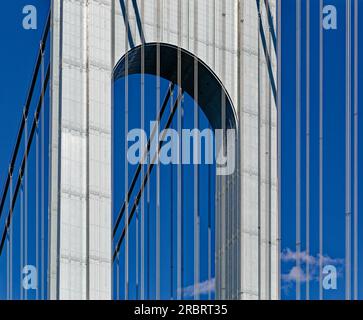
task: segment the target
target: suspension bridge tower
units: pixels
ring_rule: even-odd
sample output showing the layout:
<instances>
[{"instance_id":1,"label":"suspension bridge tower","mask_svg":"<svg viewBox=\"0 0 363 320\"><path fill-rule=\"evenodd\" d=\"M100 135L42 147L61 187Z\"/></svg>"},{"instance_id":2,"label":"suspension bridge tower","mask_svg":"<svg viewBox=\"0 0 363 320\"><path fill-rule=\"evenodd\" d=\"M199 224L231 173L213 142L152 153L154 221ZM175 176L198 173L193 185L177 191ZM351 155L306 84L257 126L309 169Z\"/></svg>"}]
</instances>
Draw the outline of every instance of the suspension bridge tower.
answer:
<instances>
[{"instance_id":1,"label":"suspension bridge tower","mask_svg":"<svg viewBox=\"0 0 363 320\"><path fill-rule=\"evenodd\" d=\"M218 299L276 299L279 295L279 252L277 115L276 102L277 92L276 49L276 0L53 0L51 20L51 127L50 180L49 295L51 299L111 299L112 285L112 133L116 128L112 128L113 83L116 78L147 70L150 74L159 68L160 74L172 81L178 78L183 90L193 86L188 79L188 68L205 70L205 74L199 78L198 99L203 102L205 110L215 127L226 124L236 130L237 163L235 171L229 176L218 178L215 197L216 215L215 294ZM215 96L209 91L210 83L215 83L221 94ZM145 63L135 67L139 54L143 55ZM156 54L161 54L160 66L156 65ZM225 101L226 112L218 112ZM172 64L174 51L176 55L176 65Z\"/></svg>"}]
</instances>

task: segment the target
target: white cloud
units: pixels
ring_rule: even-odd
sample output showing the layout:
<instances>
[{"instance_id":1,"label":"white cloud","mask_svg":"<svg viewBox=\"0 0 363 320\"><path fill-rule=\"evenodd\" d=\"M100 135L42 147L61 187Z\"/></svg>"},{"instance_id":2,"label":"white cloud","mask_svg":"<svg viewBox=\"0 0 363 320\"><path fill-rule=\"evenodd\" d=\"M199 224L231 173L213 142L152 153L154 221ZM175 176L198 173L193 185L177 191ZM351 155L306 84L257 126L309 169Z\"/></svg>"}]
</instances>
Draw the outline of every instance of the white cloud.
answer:
<instances>
[{"instance_id":1,"label":"white cloud","mask_svg":"<svg viewBox=\"0 0 363 320\"><path fill-rule=\"evenodd\" d=\"M286 283L290 283L295 282L298 280L301 282L312 281L319 281L319 275L320 255L314 256L308 255L305 250L299 253L295 252L289 248L282 251L281 258L283 262L296 264L297 260L299 259L301 264L299 268L297 265L292 266L289 272L281 275L281 279ZM344 259L334 258L327 256L322 256L322 262L323 266L328 265L333 265L337 267L339 277L342 273L342 271L344 264ZM306 272L306 268L304 268L309 262L309 278Z\"/></svg>"},{"instance_id":2,"label":"white cloud","mask_svg":"<svg viewBox=\"0 0 363 320\"><path fill-rule=\"evenodd\" d=\"M291 261L295 261L299 258L302 263L308 263L308 261L310 265L317 264L319 261L313 256L307 254L306 251L303 251L298 254L299 253L292 251L289 247L282 252L281 257L282 261L288 262Z\"/></svg>"},{"instance_id":3,"label":"white cloud","mask_svg":"<svg viewBox=\"0 0 363 320\"><path fill-rule=\"evenodd\" d=\"M214 279L207 280L198 284L199 285L191 285L182 289L183 293L185 297L193 297L195 294L195 292L198 288L199 290L199 294L207 294L210 292L214 292L215 290L215 279L213 278Z\"/></svg>"},{"instance_id":4,"label":"white cloud","mask_svg":"<svg viewBox=\"0 0 363 320\"><path fill-rule=\"evenodd\" d=\"M282 274L281 278L282 278L283 281L291 282L295 282L298 278L301 282L305 282L307 281L307 277L305 273L301 267L294 266L289 272L288 274Z\"/></svg>"},{"instance_id":5,"label":"white cloud","mask_svg":"<svg viewBox=\"0 0 363 320\"><path fill-rule=\"evenodd\" d=\"M324 256L323 255L322 260L323 265L332 265L339 266L344 264L344 259L340 259L332 258L328 256Z\"/></svg>"}]
</instances>

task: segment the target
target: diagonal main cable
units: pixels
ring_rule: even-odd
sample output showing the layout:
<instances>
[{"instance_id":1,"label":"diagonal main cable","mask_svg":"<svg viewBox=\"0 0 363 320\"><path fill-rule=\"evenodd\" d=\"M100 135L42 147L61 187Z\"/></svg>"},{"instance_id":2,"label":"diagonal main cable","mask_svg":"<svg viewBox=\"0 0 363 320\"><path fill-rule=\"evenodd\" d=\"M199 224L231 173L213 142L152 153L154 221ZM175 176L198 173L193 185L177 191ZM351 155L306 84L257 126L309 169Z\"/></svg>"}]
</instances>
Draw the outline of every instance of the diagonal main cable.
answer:
<instances>
[{"instance_id":1,"label":"diagonal main cable","mask_svg":"<svg viewBox=\"0 0 363 320\"><path fill-rule=\"evenodd\" d=\"M35 113L27 146L22 160L18 177L13 196L11 200L11 204L3 232L0 245L0 256L1 256L4 245L8 231L11 221L15 205L20 188L24 172L25 167L30 150L31 146L35 133L41 110L45 92L47 88L49 81L50 71L50 67L48 66L44 83L42 90Z\"/></svg>"},{"instance_id":2,"label":"diagonal main cable","mask_svg":"<svg viewBox=\"0 0 363 320\"><path fill-rule=\"evenodd\" d=\"M271 35L274 48L276 54L277 50L277 44L276 46L277 40L276 33L273 21L273 19L270 6L269 4L269 0L264 0L266 10L267 14L268 22Z\"/></svg>"},{"instance_id":3,"label":"diagonal main cable","mask_svg":"<svg viewBox=\"0 0 363 320\"><path fill-rule=\"evenodd\" d=\"M156 133L156 127L154 127L154 129L151 134L150 138L147 144L147 148L138 166L133 178L127 194L122 206L119 212L113 231L113 238L114 238L118 229L120 223L125 211L126 203L128 203L131 195L133 191L140 173L142 166L141 162L142 163L145 157L150 150L151 141L152 141L154 136ZM168 91L165 98L159 114L156 121L159 122L162 118L173 90L174 90L175 84L171 83L169 85Z\"/></svg>"},{"instance_id":4,"label":"diagonal main cable","mask_svg":"<svg viewBox=\"0 0 363 320\"><path fill-rule=\"evenodd\" d=\"M124 228L118 241L113 255L112 261L114 262L115 259L119 251L127 230L130 223L131 223L132 219L137 207L146 184L151 174L153 168L155 164L152 160L151 163L148 168L147 172L145 176L140 189L136 197L132 208L129 217L128 221L125 228ZM157 154L158 153L159 153L164 141L163 140L166 134L165 130L169 128L171 124L177 108L183 97L183 91L178 97L173 107L172 112L171 112L164 130L162 138L159 142L159 146ZM158 155L154 155L154 161L155 157Z\"/></svg>"},{"instance_id":5,"label":"diagonal main cable","mask_svg":"<svg viewBox=\"0 0 363 320\"><path fill-rule=\"evenodd\" d=\"M256 3L258 12L260 31L260 36L262 44L268 70L269 78L271 86L271 88L274 98L275 104L277 101L277 90L274 75L272 69L272 63L267 46L266 38L262 21L261 15L260 4L259 0L256 0Z\"/></svg>"},{"instance_id":6,"label":"diagonal main cable","mask_svg":"<svg viewBox=\"0 0 363 320\"><path fill-rule=\"evenodd\" d=\"M44 51L46 42L48 37L50 26L50 15L49 13L47 20L38 54L35 66L32 79L27 96L25 105L23 111L23 115L18 132L14 149L12 155L10 163L10 167L7 176L6 181L4 185L0 205L0 219L1 217L10 183L10 178L13 173L15 164L20 146L20 144L25 126L25 121L28 115L31 101L33 96L34 91L38 74L40 69L42 58L42 52Z\"/></svg>"}]
</instances>

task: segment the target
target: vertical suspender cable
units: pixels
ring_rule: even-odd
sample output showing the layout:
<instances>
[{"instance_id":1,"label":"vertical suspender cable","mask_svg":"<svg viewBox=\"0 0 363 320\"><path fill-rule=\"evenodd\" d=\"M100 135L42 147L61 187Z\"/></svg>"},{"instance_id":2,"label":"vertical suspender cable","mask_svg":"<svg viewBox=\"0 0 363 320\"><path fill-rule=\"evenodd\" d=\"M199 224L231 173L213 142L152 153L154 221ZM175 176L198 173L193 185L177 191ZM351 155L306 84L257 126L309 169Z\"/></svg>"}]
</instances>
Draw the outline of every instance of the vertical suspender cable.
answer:
<instances>
[{"instance_id":1,"label":"vertical suspender cable","mask_svg":"<svg viewBox=\"0 0 363 320\"><path fill-rule=\"evenodd\" d=\"M258 18L258 26L257 49L257 83L258 81L257 90L257 131L258 129L257 138L258 142L257 153L257 167L258 165L257 173L258 171L257 186L258 189L257 194L258 199L257 202L257 209L258 213L257 222L258 251L258 256L257 287L257 291L258 299L261 300L261 153L261 128L261 91L260 93L261 87L261 35L261 25L260 20L261 22L260 0L256 3L258 4Z\"/></svg>"},{"instance_id":2,"label":"vertical suspender cable","mask_svg":"<svg viewBox=\"0 0 363 320\"><path fill-rule=\"evenodd\" d=\"M10 289L11 285L10 280L10 242L9 233L7 229L6 247L6 299L9 300L10 300Z\"/></svg>"},{"instance_id":3,"label":"vertical suspender cable","mask_svg":"<svg viewBox=\"0 0 363 320\"><path fill-rule=\"evenodd\" d=\"M195 161L197 152L198 163L194 163L194 230L194 299L199 301L200 297L199 288L200 276L199 271L200 265L199 260L200 250L199 235L200 231L199 220L200 220L199 213L199 175L198 164L201 159L198 153L200 149L198 145L196 145L196 141L194 141L194 148L193 152L194 160ZM197 129L199 128L199 116L198 93L199 76L198 73L198 61L194 58L194 123L194 128ZM193 14L194 22L194 54L198 56L198 45L197 41L198 31L198 21L197 17L198 11L198 3L196 0L194 3L194 16Z\"/></svg>"},{"instance_id":4,"label":"vertical suspender cable","mask_svg":"<svg viewBox=\"0 0 363 320\"><path fill-rule=\"evenodd\" d=\"M346 0L346 142L346 153L345 184L345 205L346 209L345 224L345 273L346 287L345 292L346 300L351 300L351 0Z\"/></svg>"},{"instance_id":5,"label":"vertical suspender cable","mask_svg":"<svg viewBox=\"0 0 363 320\"><path fill-rule=\"evenodd\" d=\"M120 260L119 253L117 254L116 269L116 300L120 300Z\"/></svg>"},{"instance_id":6,"label":"vertical suspender cable","mask_svg":"<svg viewBox=\"0 0 363 320\"><path fill-rule=\"evenodd\" d=\"M156 288L156 300L160 300L160 174L159 155L157 152L156 157L156 241L155 245L156 245L155 251L156 255L155 261L156 263L155 268L156 276L155 274ZM157 0L156 7L157 15L157 24L156 28L157 34L157 44L156 48L157 52L156 55L156 71L157 75L156 94L156 115L159 114L160 102L160 32L161 34L160 25L160 0Z\"/></svg>"},{"instance_id":7,"label":"vertical suspender cable","mask_svg":"<svg viewBox=\"0 0 363 320\"><path fill-rule=\"evenodd\" d=\"M144 192L141 201L141 229L140 231L141 235L140 246L141 264L140 268L141 273L140 286L140 299L143 300L145 299L145 209ZM145 50L143 45L141 48L141 108L140 112L141 116L141 129L144 130L145 122ZM141 5L141 19L143 24L144 18L144 0L142 0ZM141 167L141 176L144 177L144 164Z\"/></svg>"},{"instance_id":8,"label":"vertical suspender cable","mask_svg":"<svg viewBox=\"0 0 363 320\"><path fill-rule=\"evenodd\" d=\"M268 289L269 294L268 299L271 300L272 290L271 291L272 285L272 236L271 238L272 232L272 216L271 218L272 212L272 169L272 107L273 109L272 102L272 91L269 87L269 113L268 111L269 117L269 165L269 191L268 189L269 195L269 232L268 236L269 246L269 253L268 251L269 256L268 261L269 259L269 291ZM270 51L271 53L273 42L270 37L269 43ZM276 106L276 101L274 101L274 102ZM274 26L271 27L274 28Z\"/></svg>"},{"instance_id":9,"label":"vertical suspender cable","mask_svg":"<svg viewBox=\"0 0 363 320\"><path fill-rule=\"evenodd\" d=\"M24 292L22 282L21 280L22 276L22 272L24 265L24 183L23 185L24 180L22 179L21 185L20 200L20 279L19 283L20 287L20 299L23 300L24 298Z\"/></svg>"},{"instance_id":10,"label":"vertical suspender cable","mask_svg":"<svg viewBox=\"0 0 363 320\"><path fill-rule=\"evenodd\" d=\"M6 289L6 299L9 300L10 300L10 289L11 285L10 280L10 241L9 230L5 225L6 231ZM10 209L11 207L11 196L10 198Z\"/></svg>"},{"instance_id":11,"label":"vertical suspender cable","mask_svg":"<svg viewBox=\"0 0 363 320\"><path fill-rule=\"evenodd\" d=\"M150 233L150 220L151 222L150 215L150 179L148 179L147 184L147 232L147 263L146 267L147 273L147 299L151 299L150 292L150 247L151 249L150 240L151 240ZM148 157L148 167L150 164L150 160L149 162L150 157Z\"/></svg>"},{"instance_id":12,"label":"vertical suspender cable","mask_svg":"<svg viewBox=\"0 0 363 320\"><path fill-rule=\"evenodd\" d=\"M144 227L144 215L144 193L143 193L140 200L141 202L141 215L140 217L139 206L137 207L136 212L136 272L136 299L138 300L143 299L143 281L144 281L143 276L144 267L143 262L144 237L143 233ZM144 70L145 68L143 60L144 58L144 49L142 46L141 59L141 90L140 119L140 124L142 129L144 129ZM145 41L143 32L143 28L142 24L144 20L143 17L144 9L143 7L144 5L142 0L141 7L141 12L142 18L140 24L138 23L140 38L142 45L143 45ZM137 5L134 0L133 3L136 15L137 15ZM141 171L142 177L144 174L144 167L141 163ZM146 141L142 141L142 144L145 145Z\"/></svg>"},{"instance_id":13,"label":"vertical suspender cable","mask_svg":"<svg viewBox=\"0 0 363 320\"><path fill-rule=\"evenodd\" d=\"M12 238L13 228L11 224L10 226L7 230L7 242L6 251L7 255L6 266L6 296L7 300L11 300L12 298ZM12 175L9 167L10 187L10 211L12 214L12 206L11 204L13 196L12 194L13 190L12 185Z\"/></svg>"},{"instance_id":14,"label":"vertical suspender cable","mask_svg":"<svg viewBox=\"0 0 363 320\"><path fill-rule=\"evenodd\" d=\"M221 243L222 247L222 269L221 273L222 277L222 294L221 298L224 300L226 299L228 293L226 289L227 279L228 270L227 269L228 264L227 261L227 252L228 238L226 226L226 211L227 207L226 194L227 181L226 177L222 175L221 178L221 207L221 227L222 233L221 235L222 239ZM227 152L227 147L226 114L226 98L225 93L221 88L221 117L223 137L222 147L223 153ZM220 63L222 70L222 79L225 79L226 75L226 50L225 52L226 44L226 16L224 16L222 24L222 28L221 32L223 52L220 56ZM222 12L225 13L226 11L226 5L224 1L222 3Z\"/></svg>"},{"instance_id":15,"label":"vertical suspender cable","mask_svg":"<svg viewBox=\"0 0 363 320\"><path fill-rule=\"evenodd\" d=\"M89 27L90 23L89 18L89 0L87 0L85 6L85 14L86 26L84 31L85 33L86 44L85 42L86 55L85 59L86 65L86 86L85 90L86 110L86 116L85 114L86 122L86 162L85 174L86 178L86 300L90 300L90 234L90 103L89 99L90 81L90 77L89 44ZM43 208L43 202L42 205Z\"/></svg>"},{"instance_id":16,"label":"vertical suspender cable","mask_svg":"<svg viewBox=\"0 0 363 320\"><path fill-rule=\"evenodd\" d=\"M211 177L212 172L211 167L211 165L208 165L208 227L207 231L208 243L208 283L210 283L212 279L212 267L211 269L212 263L212 250L211 245L212 241L211 236L211 218L212 202L211 191L212 193L211 186L211 182L212 184ZM212 291L210 288L208 291L208 300L212 300Z\"/></svg>"},{"instance_id":17,"label":"vertical suspender cable","mask_svg":"<svg viewBox=\"0 0 363 320\"><path fill-rule=\"evenodd\" d=\"M221 206L220 207L221 199L221 188L220 190L221 182L221 177L217 175L216 180L216 195L215 199L216 217L216 225L215 229L216 237L216 257L215 262L216 266L216 298L221 300L221 266L222 262L221 255ZM213 68L216 69L216 53L217 49L216 45L217 31L216 33L217 25L217 13L216 0L213 0L213 18L212 20L214 23L212 30L213 30Z\"/></svg>"},{"instance_id":18,"label":"vertical suspender cable","mask_svg":"<svg viewBox=\"0 0 363 320\"><path fill-rule=\"evenodd\" d=\"M150 232L151 229L150 224L151 219L150 216L151 215L150 210L150 196L151 198L150 191L150 179L148 179L146 185L147 191L147 238L146 243L147 241L147 263L146 267L147 273L147 300L151 299L150 290L150 254L151 256L150 250L151 246L150 241L151 241ZM151 164L151 154L149 151L149 157L147 157L147 162L148 168Z\"/></svg>"},{"instance_id":19,"label":"vertical suspender cable","mask_svg":"<svg viewBox=\"0 0 363 320\"><path fill-rule=\"evenodd\" d=\"M271 242L271 214L272 210L271 201L271 191L272 187L271 170L272 166L271 161L272 157L271 154L272 150L271 145L271 138L272 104L272 96L270 84L268 80L269 75L267 67L265 70L266 90L267 102L266 119L267 123L266 128L266 141L267 145L266 150L267 155L266 164L267 179L266 188L266 229L266 271L266 299L269 300L271 299L271 255L272 251ZM272 48L271 34L273 26L270 26L269 30L270 32L268 39L268 49L271 54ZM266 6L266 10L268 9Z\"/></svg>"},{"instance_id":20,"label":"vertical suspender cable","mask_svg":"<svg viewBox=\"0 0 363 320\"><path fill-rule=\"evenodd\" d=\"M243 149L243 93L243 68L243 48L244 26L244 8L245 2L240 0L238 6L238 24L237 28L238 32L238 98L239 129L238 127L239 135L239 142L238 146L239 154L238 168L239 172L238 191L239 202L238 207L239 209L237 213L238 217L238 225L237 227L239 231L238 237L239 241L237 246L238 250L238 259L237 263L239 264L238 277L238 299L243 299L244 281L243 273L244 275L244 243L243 228L244 224L243 219L243 182L243 164L244 160Z\"/></svg>"},{"instance_id":21,"label":"vertical suspender cable","mask_svg":"<svg viewBox=\"0 0 363 320\"><path fill-rule=\"evenodd\" d=\"M166 9L166 25L167 33L166 40L169 44L170 42L170 28L171 12L171 5L170 1L166 1L166 5L165 3ZM173 8L174 10L174 7Z\"/></svg>"},{"instance_id":22,"label":"vertical suspender cable","mask_svg":"<svg viewBox=\"0 0 363 320\"><path fill-rule=\"evenodd\" d=\"M110 59L111 63L111 67L115 66L115 18L116 14L115 9L115 0L111 0L111 15L110 19L111 23L111 55ZM117 288L115 286L115 270L117 279L117 263L115 268L115 266L113 263L111 271L111 286L112 298L114 297L116 291L116 300L117 298ZM114 117L115 111L115 89L114 91L115 85L112 81L111 90L111 119L115 118ZM114 148L115 142L114 144L115 135L111 133L111 173L113 173L115 167L113 159L114 157ZM115 223L114 222L115 218L114 217L115 212L114 205L114 199L112 195L111 208L111 231ZM115 125L112 119L111 122L111 132L114 132ZM111 190L114 190L114 184L115 179L111 178ZM113 238L110 245L110 249L112 253L113 247ZM117 286L117 281L116 285Z\"/></svg>"},{"instance_id":23,"label":"vertical suspender cable","mask_svg":"<svg viewBox=\"0 0 363 320\"><path fill-rule=\"evenodd\" d=\"M48 179L47 181L48 189L47 187L48 198L46 206L46 216L47 232L45 241L50 244L51 232L51 218L50 220L51 212L51 198L52 188L50 187L52 184L52 179L51 163L52 143L52 126L53 112L52 107L48 107L48 136L47 151L48 149L47 157L49 166L47 171L47 175ZM45 269L47 269L45 276L45 289L44 300L50 300L50 275L49 277L50 271L50 255L51 247L49 244L47 247L47 261L44 266ZM52 98L51 89L48 93L49 95L49 99L48 106L52 105L51 104Z\"/></svg>"},{"instance_id":24,"label":"vertical suspender cable","mask_svg":"<svg viewBox=\"0 0 363 320\"><path fill-rule=\"evenodd\" d=\"M358 222L358 185L359 169L358 171L359 150L358 146L359 140L359 133L358 102L359 104L358 95L358 77L359 71L358 73L359 63L358 65L359 44L358 40L359 28L358 0L354 0L354 71L354 136L354 299L358 300Z\"/></svg>"},{"instance_id":25,"label":"vertical suspender cable","mask_svg":"<svg viewBox=\"0 0 363 320\"><path fill-rule=\"evenodd\" d=\"M208 208L207 215L208 220L207 231L207 280L209 284L211 281L211 249L210 228L210 213L211 207L210 209L211 189L211 185L210 187L211 182L210 175L211 175L210 164L208 164ZM206 61L209 62L209 47L210 43L209 26L210 20L209 15L210 5L209 7L210 2L208 0L206 3L206 20L207 26L206 30L207 38L207 56ZM208 290L208 300L211 300L211 290Z\"/></svg>"},{"instance_id":26,"label":"vertical suspender cable","mask_svg":"<svg viewBox=\"0 0 363 320\"><path fill-rule=\"evenodd\" d=\"M230 213L231 218L230 221L231 246L230 251L230 264L231 268L230 287L231 288L230 299L236 299L237 270L236 269L236 257L237 257L235 249L236 247L236 229L237 223L236 218L236 208L237 202L235 197L235 193L239 191L235 181L236 174L237 168L230 177L230 190L228 194L229 195ZM238 139L233 142L235 147ZM238 5L237 1L235 5ZM238 15L238 9L237 12Z\"/></svg>"},{"instance_id":27,"label":"vertical suspender cable","mask_svg":"<svg viewBox=\"0 0 363 320\"><path fill-rule=\"evenodd\" d=\"M171 164L170 167L170 200L171 198L170 207L170 299L173 300L174 298L174 177L173 164ZM173 90L170 97L170 113L172 113L172 108L174 104L173 97L174 99L174 90Z\"/></svg>"},{"instance_id":28,"label":"vertical suspender cable","mask_svg":"<svg viewBox=\"0 0 363 320\"><path fill-rule=\"evenodd\" d=\"M139 300L139 208L137 205L136 213L135 230L136 228L135 241L135 269L136 287L135 300Z\"/></svg>"},{"instance_id":29,"label":"vertical suspender cable","mask_svg":"<svg viewBox=\"0 0 363 320\"><path fill-rule=\"evenodd\" d=\"M323 116L324 104L323 88L324 72L323 57L324 53L323 36L323 28L322 24L323 18L323 0L320 0L320 17L319 26L320 30L319 39L319 299L323 301L323 288L322 284L323 258L323 207L324 203L323 194L323 129Z\"/></svg>"},{"instance_id":30,"label":"vertical suspender cable","mask_svg":"<svg viewBox=\"0 0 363 320\"><path fill-rule=\"evenodd\" d=\"M35 153L36 160L36 188L35 192L36 196L35 203L36 201L35 207L36 205L35 212L35 253L36 259L35 257L36 268L38 275L37 279L36 300L39 300L39 290L40 274L39 269L40 271L39 264L39 199L40 195L39 188L39 133L39 123L37 120L36 137L36 155Z\"/></svg>"},{"instance_id":31,"label":"vertical suspender cable","mask_svg":"<svg viewBox=\"0 0 363 320\"><path fill-rule=\"evenodd\" d=\"M44 289L44 277L46 276L45 263L45 150L44 152L45 144L45 125L44 120L45 122L44 111L45 113L44 106L44 98L42 95L41 122L41 174L40 172L41 178L41 268L38 272L38 276L40 273L41 279L40 283L41 287L41 299L45 300ZM44 79L44 53L42 50L41 78L41 87L43 87Z\"/></svg>"},{"instance_id":32,"label":"vertical suspender cable","mask_svg":"<svg viewBox=\"0 0 363 320\"><path fill-rule=\"evenodd\" d=\"M179 301L182 297L182 226L182 189L182 185L181 181L182 177L181 166L181 148L178 155L179 157L178 161L177 174L177 298ZM177 71L178 97L181 92L181 48L182 26L182 8L181 1L183 0L178 0L178 36ZM182 123L181 119L182 115L182 108L178 108L177 115L177 128L179 136L180 136L182 128Z\"/></svg>"},{"instance_id":33,"label":"vertical suspender cable","mask_svg":"<svg viewBox=\"0 0 363 320\"><path fill-rule=\"evenodd\" d=\"M9 278L10 290L9 294L10 296L10 300L13 299L13 228L14 230L13 225L12 223L10 226L9 247L10 251L9 262ZM10 177L10 182L9 186L10 190L9 196L10 194L10 216L12 216L13 212L12 203L11 205L11 200L13 197L13 177L11 172Z\"/></svg>"},{"instance_id":34,"label":"vertical suspender cable","mask_svg":"<svg viewBox=\"0 0 363 320\"><path fill-rule=\"evenodd\" d=\"M280 257L281 249L281 190L281 140L281 132L282 106L281 85L282 81L281 64L281 55L282 51L281 40L281 24L282 14L281 5L282 1L278 0L277 7L278 42L277 63L278 75L278 107L277 114L278 118L277 122L278 128L278 174L277 172L278 178L278 222L277 239L278 253L277 274L278 280L277 287L278 287L277 294L279 300L281 297L281 261Z\"/></svg>"},{"instance_id":35,"label":"vertical suspender cable","mask_svg":"<svg viewBox=\"0 0 363 320\"><path fill-rule=\"evenodd\" d=\"M301 266L300 254L301 248L301 223L300 200L300 192L301 184L300 186L301 171L300 167L301 141L300 123L301 113L301 50L301 0L297 0L296 3L296 110L295 108L296 114L296 191L296 242L296 266L298 271L300 270ZM296 281L296 299L299 300L301 299L301 281L300 277L299 272Z\"/></svg>"},{"instance_id":36,"label":"vertical suspender cable","mask_svg":"<svg viewBox=\"0 0 363 320\"><path fill-rule=\"evenodd\" d=\"M225 185L224 189L225 199L225 204L224 208L225 212L225 233L226 237L225 244L225 282L225 299L231 299L231 289L232 267L230 259L231 249L231 236L232 234L230 230L231 214L230 201L229 194L230 196L230 191L231 177L226 175L225 180Z\"/></svg>"},{"instance_id":37,"label":"vertical suspender cable","mask_svg":"<svg viewBox=\"0 0 363 320\"><path fill-rule=\"evenodd\" d=\"M306 255L310 257L310 0L307 0L306 3ZM307 259L306 264L306 300L310 300L310 261L311 260Z\"/></svg>"},{"instance_id":38,"label":"vertical suspender cable","mask_svg":"<svg viewBox=\"0 0 363 320\"><path fill-rule=\"evenodd\" d=\"M184 218L185 219L184 207L185 209L184 202L184 172L183 168L182 163L180 164L181 168L181 200L182 198L181 205L181 297L182 301L184 298L184 281L185 275L184 271L185 263L187 257L184 253L185 247L184 249L185 243L185 230L186 230ZM185 120L184 115L184 94L181 99L181 128L183 128L185 123L184 120ZM181 155L183 158L183 151L181 151Z\"/></svg>"},{"instance_id":39,"label":"vertical suspender cable","mask_svg":"<svg viewBox=\"0 0 363 320\"><path fill-rule=\"evenodd\" d=\"M28 119L26 119L25 122L25 128L24 132L25 136L24 143L25 141L24 150L25 159L24 176L24 266L22 266L22 268L27 265L28 265L28 163L27 158L28 158L26 150L27 149L28 139ZM26 301L27 299L27 290L24 291L24 297Z\"/></svg>"},{"instance_id":40,"label":"vertical suspender cable","mask_svg":"<svg viewBox=\"0 0 363 320\"><path fill-rule=\"evenodd\" d=\"M184 299L184 279L185 275L184 271L185 263L188 257L184 253L185 247L184 249L185 244L184 240L185 238L185 234L186 226L185 228L184 200L186 196L184 193L184 169L181 161L180 165L181 175L181 233L181 299ZM187 47L189 50L189 0L188 0L186 13L187 21L186 28L187 26ZM184 95L182 98L180 110L181 110L181 124L180 129L184 128L185 121L184 114ZM179 89L182 90L182 75L180 72L180 82ZM181 150L181 156L183 159L183 150ZM179 58L180 60L180 66L181 64L181 53ZM181 30L182 33L182 27Z\"/></svg>"},{"instance_id":41,"label":"vertical suspender cable","mask_svg":"<svg viewBox=\"0 0 363 320\"><path fill-rule=\"evenodd\" d=\"M129 299L129 230L128 226L129 212L129 200L126 196L125 201L125 211L126 213L124 221L126 233L125 254L125 300ZM128 40L125 36L125 50L126 54L125 59L125 119L124 134L125 142L128 132L129 101L128 97L129 93L129 88L128 81L129 83L128 74L129 61L128 50ZM125 157L124 172L125 176L124 179L124 186L125 194L128 189L128 163ZM129 30L129 2L130 1L126 0L126 14L125 19L127 20L126 27L126 34L128 34L132 31ZM127 143L125 143L125 147L124 154L127 155Z\"/></svg>"},{"instance_id":42,"label":"vertical suspender cable","mask_svg":"<svg viewBox=\"0 0 363 320\"><path fill-rule=\"evenodd\" d=\"M150 290L150 254L151 256L150 250L151 246L150 241L151 241L150 232L151 229L150 224L151 219L150 218L150 187L150 179L148 179L147 182L146 186L147 190L147 215L146 213L147 221L147 236L146 240L147 246L146 251L147 249L147 261L146 265L147 279L147 293L146 295L147 299L151 299ZM149 155L147 158L147 166L151 165L151 154L149 151ZM145 60L144 49L142 48L143 59L142 60L143 67L145 67ZM142 93L144 99L144 87ZM143 76L142 74L143 78L144 80L144 74Z\"/></svg>"},{"instance_id":43,"label":"vertical suspender cable","mask_svg":"<svg viewBox=\"0 0 363 320\"><path fill-rule=\"evenodd\" d=\"M226 244L227 246L226 237L226 222L225 217L226 219L225 211L226 207L225 194L226 181L226 177L220 175L220 184L219 188L220 200L220 226L221 230L219 235L220 237L220 286L221 284L220 291L220 300L227 300L226 294L227 296L226 285L226 276L227 272L226 267L227 263L226 258ZM222 117L222 131L225 127L223 123L223 114ZM224 145L224 138L222 142ZM223 97L221 102L222 104Z\"/></svg>"},{"instance_id":44,"label":"vertical suspender cable","mask_svg":"<svg viewBox=\"0 0 363 320\"><path fill-rule=\"evenodd\" d=\"M57 262L56 273L56 299L59 300L60 298L60 288L61 284L60 273L61 247L60 240L61 242L61 209L62 203L61 199L62 177L62 168L61 164L62 158L62 134L63 126L62 117L63 113L62 109L63 97L63 42L64 18L64 5L63 1L60 1L59 8L60 13L59 15L60 19L59 36L59 64L58 68L59 73L59 77L58 110L57 109L58 117L58 131L57 133L58 137L57 142L58 146L57 157L57 163L58 161L57 170L57 227L56 231L57 243L57 253L56 258Z\"/></svg>"}]
</instances>

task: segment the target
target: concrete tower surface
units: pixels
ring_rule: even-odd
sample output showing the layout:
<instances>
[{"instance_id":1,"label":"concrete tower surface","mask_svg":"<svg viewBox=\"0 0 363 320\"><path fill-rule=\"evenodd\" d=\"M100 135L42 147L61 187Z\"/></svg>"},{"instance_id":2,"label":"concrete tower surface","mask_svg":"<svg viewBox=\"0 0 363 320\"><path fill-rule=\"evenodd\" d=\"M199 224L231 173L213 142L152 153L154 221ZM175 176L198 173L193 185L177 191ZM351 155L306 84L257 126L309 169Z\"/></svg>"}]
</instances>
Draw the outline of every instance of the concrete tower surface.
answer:
<instances>
[{"instance_id":1,"label":"concrete tower surface","mask_svg":"<svg viewBox=\"0 0 363 320\"><path fill-rule=\"evenodd\" d=\"M277 148L276 69L276 0L262 1L244 0L52 0L51 102L52 106L51 188L50 193L50 266L49 275L50 297L54 299L110 299L112 262L111 253L111 122L113 70L117 63L127 52L140 45L151 43L163 43L182 48L202 61L213 71L225 88L233 105L238 136L238 166L233 178L218 181L216 202L217 229L220 239L216 246L216 297L222 299L276 299L279 295L278 267L279 229L278 213ZM233 226L224 224L231 213L236 222Z\"/></svg>"}]
</instances>

